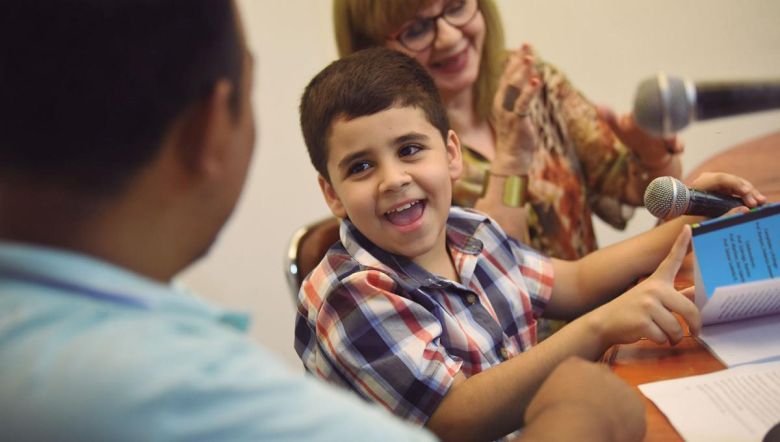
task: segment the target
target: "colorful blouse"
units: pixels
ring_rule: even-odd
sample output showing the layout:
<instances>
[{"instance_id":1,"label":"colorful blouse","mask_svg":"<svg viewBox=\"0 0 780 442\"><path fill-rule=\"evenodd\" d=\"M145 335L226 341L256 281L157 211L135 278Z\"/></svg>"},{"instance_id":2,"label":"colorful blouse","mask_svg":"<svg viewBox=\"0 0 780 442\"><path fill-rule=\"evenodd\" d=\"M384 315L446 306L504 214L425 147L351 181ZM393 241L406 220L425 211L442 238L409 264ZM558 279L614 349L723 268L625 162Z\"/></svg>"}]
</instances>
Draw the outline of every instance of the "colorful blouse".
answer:
<instances>
[{"instance_id":1,"label":"colorful blouse","mask_svg":"<svg viewBox=\"0 0 780 442\"><path fill-rule=\"evenodd\" d=\"M548 255L563 259L576 259L598 249L591 217L593 212L616 229L623 229L634 210L622 202L631 170L642 170L629 167L629 162L637 160L630 150L619 141L607 124L599 118L593 105L553 66L542 62L537 67L540 72L543 84L539 96L531 104L529 113L535 127L539 149L535 155L529 174L528 201L527 205L530 246ZM453 204L472 208L482 192L489 161L473 149L463 146L465 171L453 190Z\"/></svg>"}]
</instances>

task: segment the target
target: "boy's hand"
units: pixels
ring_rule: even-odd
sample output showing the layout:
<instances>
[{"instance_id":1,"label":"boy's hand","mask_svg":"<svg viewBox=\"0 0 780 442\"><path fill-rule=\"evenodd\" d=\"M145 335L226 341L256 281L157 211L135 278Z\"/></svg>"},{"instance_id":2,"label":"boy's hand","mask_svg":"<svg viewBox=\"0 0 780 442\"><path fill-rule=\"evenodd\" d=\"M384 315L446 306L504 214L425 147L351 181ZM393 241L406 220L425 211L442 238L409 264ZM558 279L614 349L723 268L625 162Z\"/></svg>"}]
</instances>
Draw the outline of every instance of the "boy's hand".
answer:
<instances>
[{"instance_id":1,"label":"boy's hand","mask_svg":"<svg viewBox=\"0 0 780 442\"><path fill-rule=\"evenodd\" d=\"M678 236L668 255L651 276L624 294L588 314L596 330L599 330L606 347L616 344L632 343L642 338L648 338L659 344L667 342L675 344L683 338L684 330L673 313L677 313L685 320L692 334L697 335L701 326L700 314L694 303L684 294L677 291L674 287L674 279L686 254L691 235L691 227L686 225Z\"/></svg>"},{"instance_id":2,"label":"boy's hand","mask_svg":"<svg viewBox=\"0 0 780 442\"><path fill-rule=\"evenodd\" d=\"M732 174L721 172L705 172L700 175L692 182L691 187L698 190L737 196L742 199L746 207L751 208L767 203L766 197L747 180L738 176Z\"/></svg>"}]
</instances>

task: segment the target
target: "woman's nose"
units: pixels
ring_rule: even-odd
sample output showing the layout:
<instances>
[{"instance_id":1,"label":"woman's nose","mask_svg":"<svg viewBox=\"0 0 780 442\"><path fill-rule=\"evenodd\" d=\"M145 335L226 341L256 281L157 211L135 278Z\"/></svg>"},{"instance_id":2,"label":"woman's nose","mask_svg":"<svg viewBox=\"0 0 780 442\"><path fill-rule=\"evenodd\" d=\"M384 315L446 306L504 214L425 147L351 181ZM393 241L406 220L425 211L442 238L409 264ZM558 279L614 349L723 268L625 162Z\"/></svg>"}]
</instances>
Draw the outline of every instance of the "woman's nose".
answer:
<instances>
[{"instance_id":1,"label":"woman's nose","mask_svg":"<svg viewBox=\"0 0 780 442\"><path fill-rule=\"evenodd\" d=\"M462 35L462 31L457 27L452 25L446 21L443 17L439 17L435 22L436 28L436 34L434 42L434 48L439 49L448 48L460 39Z\"/></svg>"}]
</instances>

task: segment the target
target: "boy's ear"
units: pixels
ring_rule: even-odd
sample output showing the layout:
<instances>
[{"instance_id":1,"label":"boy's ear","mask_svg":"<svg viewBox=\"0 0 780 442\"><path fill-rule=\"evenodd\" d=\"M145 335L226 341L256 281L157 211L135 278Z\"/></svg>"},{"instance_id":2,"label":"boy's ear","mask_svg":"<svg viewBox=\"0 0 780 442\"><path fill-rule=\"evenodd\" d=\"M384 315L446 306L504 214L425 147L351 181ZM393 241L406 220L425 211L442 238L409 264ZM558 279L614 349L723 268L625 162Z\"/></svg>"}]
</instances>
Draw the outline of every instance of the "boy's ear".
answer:
<instances>
[{"instance_id":1,"label":"boy's ear","mask_svg":"<svg viewBox=\"0 0 780 442\"><path fill-rule=\"evenodd\" d=\"M322 175L318 175L318 182L321 190L326 202L334 216L343 219L347 217L346 211L341 201L331 183L328 182Z\"/></svg>"},{"instance_id":2,"label":"boy's ear","mask_svg":"<svg viewBox=\"0 0 780 442\"><path fill-rule=\"evenodd\" d=\"M230 160L234 143L232 141L238 117L231 104L232 83L227 80L219 80L214 86L210 95L200 103L195 105L183 115L178 134L178 153L186 168L196 174L202 174L206 176L214 176L224 171L226 162Z\"/></svg>"},{"instance_id":3,"label":"boy's ear","mask_svg":"<svg viewBox=\"0 0 780 442\"><path fill-rule=\"evenodd\" d=\"M449 130L447 135L446 144L446 148L449 164L450 175L453 182L459 178L462 174L464 169L463 164L462 154L460 141L457 135L453 130Z\"/></svg>"}]
</instances>

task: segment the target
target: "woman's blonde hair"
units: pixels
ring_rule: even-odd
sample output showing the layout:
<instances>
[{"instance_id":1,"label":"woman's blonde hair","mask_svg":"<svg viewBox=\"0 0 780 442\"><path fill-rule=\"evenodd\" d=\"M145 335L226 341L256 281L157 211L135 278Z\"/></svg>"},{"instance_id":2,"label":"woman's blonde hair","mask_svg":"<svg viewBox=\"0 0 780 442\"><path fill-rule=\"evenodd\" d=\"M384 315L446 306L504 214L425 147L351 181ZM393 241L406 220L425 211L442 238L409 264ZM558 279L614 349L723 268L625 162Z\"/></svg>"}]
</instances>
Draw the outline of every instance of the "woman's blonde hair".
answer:
<instances>
[{"instance_id":1,"label":"woman's blonde hair","mask_svg":"<svg viewBox=\"0 0 780 442\"><path fill-rule=\"evenodd\" d=\"M333 0L333 8L334 30L339 56L343 57L359 50L377 46L384 46L389 35L397 30L405 23L414 18L418 11L428 5L433 0ZM489 119L493 98L505 60L504 35L498 9L493 0L478 0L479 8L485 22L485 39L475 93L475 110L480 118Z\"/></svg>"}]
</instances>

